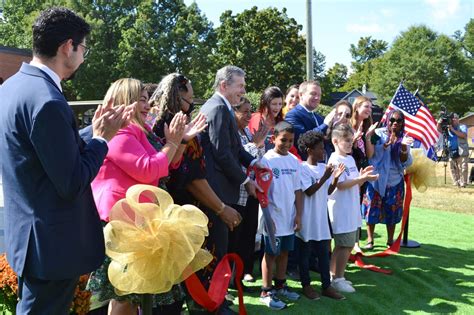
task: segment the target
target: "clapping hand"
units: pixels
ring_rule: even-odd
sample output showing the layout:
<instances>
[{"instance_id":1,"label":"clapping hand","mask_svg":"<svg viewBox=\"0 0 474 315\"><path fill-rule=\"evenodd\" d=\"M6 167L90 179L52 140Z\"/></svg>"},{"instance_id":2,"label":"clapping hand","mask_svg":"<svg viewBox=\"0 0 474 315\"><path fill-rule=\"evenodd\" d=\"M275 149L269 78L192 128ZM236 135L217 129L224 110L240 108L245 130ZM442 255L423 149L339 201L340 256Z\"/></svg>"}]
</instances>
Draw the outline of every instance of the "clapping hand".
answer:
<instances>
[{"instance_id":1,"label":"clapping hand","mask_svg":"<svg viewBox=\"0 0 474 315\"><path fill-rule=\"evenodd\" d=\"M122 105L113 108L114 99L110 98L106 105L99 105L93 117L92 122L92 126L93 136L97 136L102 137L108 141L110 141L115 135L119 129L126 127L129 123L130 119L135 108L136 102L128 106Z\"/></svg>"},{"instance_id":2,"label":"clapping hand","mask_svg":"<svg viewBox=\"0 0 474 315\"><path fill-rule=\"evenodd\" d=\"M260 121L259 128L255 132L253 135L253 141L257 147L261 148L264 144L264 142L268 134L269 128L262 122L264 121Z\"/></svg>"},{"instance_id":3,"label":"clapping hand","mask_svg":"<svg viewBox=\"0 0 474 315\"><path fill-rule=\"evenodd\" d=\"M333 109L324 119L324 124L328 125L328 126L334 123L334 122L336 115L336 109Z\"/></svg>"},{"instance_id":4,"label":"clapping hand","mask_svg":"<svg viewBox=\"0 0 474 315\"><path fill-rule=\"evenodd\" d=\"M325 170L323 174L322 179L326 180L330 177L333 172L334 168L334 165L332 164L327 164L325 168Z\"/></svg>"},{"instance_id":5,"label":"clapping hand","mask_svg":"<svg viewBox=\"0 0 474 315\"><path fill-rule=\"evenodd\" d=\"M405 135L403 138L401 143L402 145L411 146L411 145L414 141L414 139L412 137Z\"/></svg>"},{"instance_id":6,"label":"clapping hand","mask_svg":"<svg viewBox=\"0 0 474 315\"><path fill-rule=\"evenodd\" d=\"M192 139L201 132L208 126L206 122L206 117L203 113L199 113L189 124L185 125L183 138L185 141L189 141Z\"/></svg>"},{"instance_id":7,"label":"clapping hand","mask_svg":"<svg viewBox=\"0 0 474 315\"><path fill-rule=\"evenodd\" d=\"M363 124L361 123L358 128L354 135L354 143L356 143L360 140L363 135Z\"/></svg>"},{"instance_id":8,"label":"clapping hand","mask_svg":"<svg viewBox=\"0 0 474 315\"><path fill-rule=\"evenodd\" d=\"M393 132L391 132L388 140L384 145L385 148L391 145L392 144L396 143L397 139L397 135Z\"/></svg>"},{"instance_id":9,"label":"clapping hand","mask_svg":"<svg viewBox=\"0 0 474 315\"><path fill-rule=\"evenodd\" d=\"M374 133L376 128L377 128L378 124L378 122L374 122L376 123L372 124L366 132L366 138L370 139Z\"/></svg>"},{"instance_id":10,"label":"clapping hand","mask_svg":"<svg viewBox=\"0 0 474 315\"><path fill-rule=\"evenodd\" d=\"M170 123L169 126L165 122L164 131L166 142L170 142L176 146L180 143L183 137L187 119L187 117L184 113L180 112L178 112L173 118Z\"/></svg>"},{"instance_id":11,"label":"clapping hand","mask_svg":"<svg viewBox=\"0 0 474 315\"><path fill-rule=\"evenodd\" d=\"M333 173L332 173L334 177L334 178L339 179L339 178L343 173L345 169L345 165L342 163L341 162L338 166L333 168Z\"/></svg>"},{"instance_id":12,"label":"clapping hand","mask_svg":"<svg viewBox=\"0 0 474 315\"><path fill-rule=\"evenodd\" d=\"M367 181L374 181L378 179L379 175L380 174L373 174L374 170L374 168L373 166L369 166L360 170L360 177L366 180Z\"/></svg>"}]
</instances>

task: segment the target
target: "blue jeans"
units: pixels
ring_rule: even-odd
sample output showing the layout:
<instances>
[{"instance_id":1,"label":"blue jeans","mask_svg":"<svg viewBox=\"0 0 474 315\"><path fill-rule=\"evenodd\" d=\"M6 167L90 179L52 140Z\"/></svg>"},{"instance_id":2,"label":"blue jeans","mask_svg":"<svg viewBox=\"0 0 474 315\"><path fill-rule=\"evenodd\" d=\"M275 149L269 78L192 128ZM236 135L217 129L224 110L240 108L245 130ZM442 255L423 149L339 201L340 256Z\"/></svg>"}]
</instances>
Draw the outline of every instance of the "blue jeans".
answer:
<instances>
[{"instance_id":1,"label":"blue jeans","mask_svg":"<svg viewBox=\"0 0 474 315\"><path fill-rule=\"evenodd\" d=\"M314 241L310 241L306 242L302 241L299 237L295 237L299 247L299 266L300 280L303 287L310 284L311 282L309 271L309 266L312 248L317 258L321 279L322 285L322 289L327 289L330 285L329 258L329 244L330 240Z\"/></svg>"}]
</instances>

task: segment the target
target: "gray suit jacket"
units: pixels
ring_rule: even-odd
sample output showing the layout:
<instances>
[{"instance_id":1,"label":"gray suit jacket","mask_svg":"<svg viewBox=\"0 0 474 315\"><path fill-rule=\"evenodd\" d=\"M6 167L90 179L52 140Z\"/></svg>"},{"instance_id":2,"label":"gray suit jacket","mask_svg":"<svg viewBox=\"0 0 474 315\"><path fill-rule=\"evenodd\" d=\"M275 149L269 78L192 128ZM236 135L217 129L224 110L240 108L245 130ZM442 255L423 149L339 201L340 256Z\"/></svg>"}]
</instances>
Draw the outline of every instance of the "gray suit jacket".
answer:
<instances>
[{"instance_id":1,"label":"gray suit jacket","mask_svg":"<svg viewBox=\"0 0 474 315\"><path fill-rule=\"evenodd\" d=\"M239 198L240 186L246 178L246 174L242 170L241 165L248 167L254 157L244 150L242 146L234 116L231 113L225 103L223 98L215 93L201 108L201 112L207 116L208 128L201 134L201 144L204 150L207 174L207 179L213 189L222 201L228 204L236 204Z\"/></svg>"}]
</instances>

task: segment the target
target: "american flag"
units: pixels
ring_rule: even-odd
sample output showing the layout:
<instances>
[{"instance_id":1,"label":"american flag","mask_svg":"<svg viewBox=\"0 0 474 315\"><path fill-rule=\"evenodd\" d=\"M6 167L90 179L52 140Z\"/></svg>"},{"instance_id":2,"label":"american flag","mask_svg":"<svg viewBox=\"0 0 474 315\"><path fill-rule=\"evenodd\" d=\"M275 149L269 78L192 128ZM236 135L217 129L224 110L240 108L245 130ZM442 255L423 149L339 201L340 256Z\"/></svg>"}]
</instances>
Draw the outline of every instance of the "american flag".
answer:
<instances>
[{"instance_id":1,"label":"american flag","mask_svg":"<svg viewBox=\"0 0 474 315\"><path fill-rule=\"evenodd\" d=\"M439 137L436 121L427 107L417 98L412 94L401 84L400 84L385 113L381 121L384 122L388 113L393 110L397 109L402 111L405 116L405 130L406 134L420 141L427 150L436 143Z\"/></svg>"}]
</instances>

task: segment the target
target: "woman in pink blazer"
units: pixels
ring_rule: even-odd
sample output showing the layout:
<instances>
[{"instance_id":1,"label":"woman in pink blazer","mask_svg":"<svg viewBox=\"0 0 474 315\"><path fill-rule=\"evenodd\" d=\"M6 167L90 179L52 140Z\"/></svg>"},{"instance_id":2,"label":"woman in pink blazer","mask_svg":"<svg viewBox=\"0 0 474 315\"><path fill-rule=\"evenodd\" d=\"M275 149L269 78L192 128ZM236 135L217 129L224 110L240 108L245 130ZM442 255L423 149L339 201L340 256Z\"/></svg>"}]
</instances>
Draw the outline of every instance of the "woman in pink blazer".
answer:
<instances>
[{"instance_id":1,"label":"woman in pink blazer","mask_svg":"<svg viewBox=\"0 0 474 315\"><path fill-rule=\"evenodd\" d=\"M125 197L127 189L136 184L159 185L159 180L167 176L169 168L178 167L180 162L183 150L180 145L186 128L186 115L178 113L165 129L165 136L166 144L162 143L151 131L145 122L150 106L148 102L148 94L139 80L128 78L115 81L108 90L104 100L104 104L111 103L115 105L134 103L135 109L130 124L126 127L119 130L116 135L108 144L108 152L102 166L92 184L92 188L94 197L100 217L104 222L108 222L110 210L117 201ZM136 314L139 296L134 294L119 297L115 295L114 290L107 277L107 270L110 260L106 259L102 267L97 270L91 277L90 288L93 292L98 294L99 300L105 301L112 298L109 308L109 314Z\"/></svg>"},{"instance_id":2,"label":"woman in pink blazer","mask_svg":"<svg viewBox=\"0 0 474 315\"><path fill-rule=\"evenodd\" d=\"M149 127L144 122L150 108L148 101L148 95L140 81L135 79L127 78L118 80L110 86L103 103L112 102L116 105L135 102L135 110L131 122L127 127L120 129L114 138L108 144L109 149L103 164L92 184L94 198L102 221L108 222L109 213L113 205L119 200L125 197L127 189L136 184L158 185L159 179L168 176L169 167L178 167L182 153L178 148L183 137L186 120L185 115L177 115L168 128L165 146L159 143L158 139L154 139Z\"/></svg>"}]
</instances>

